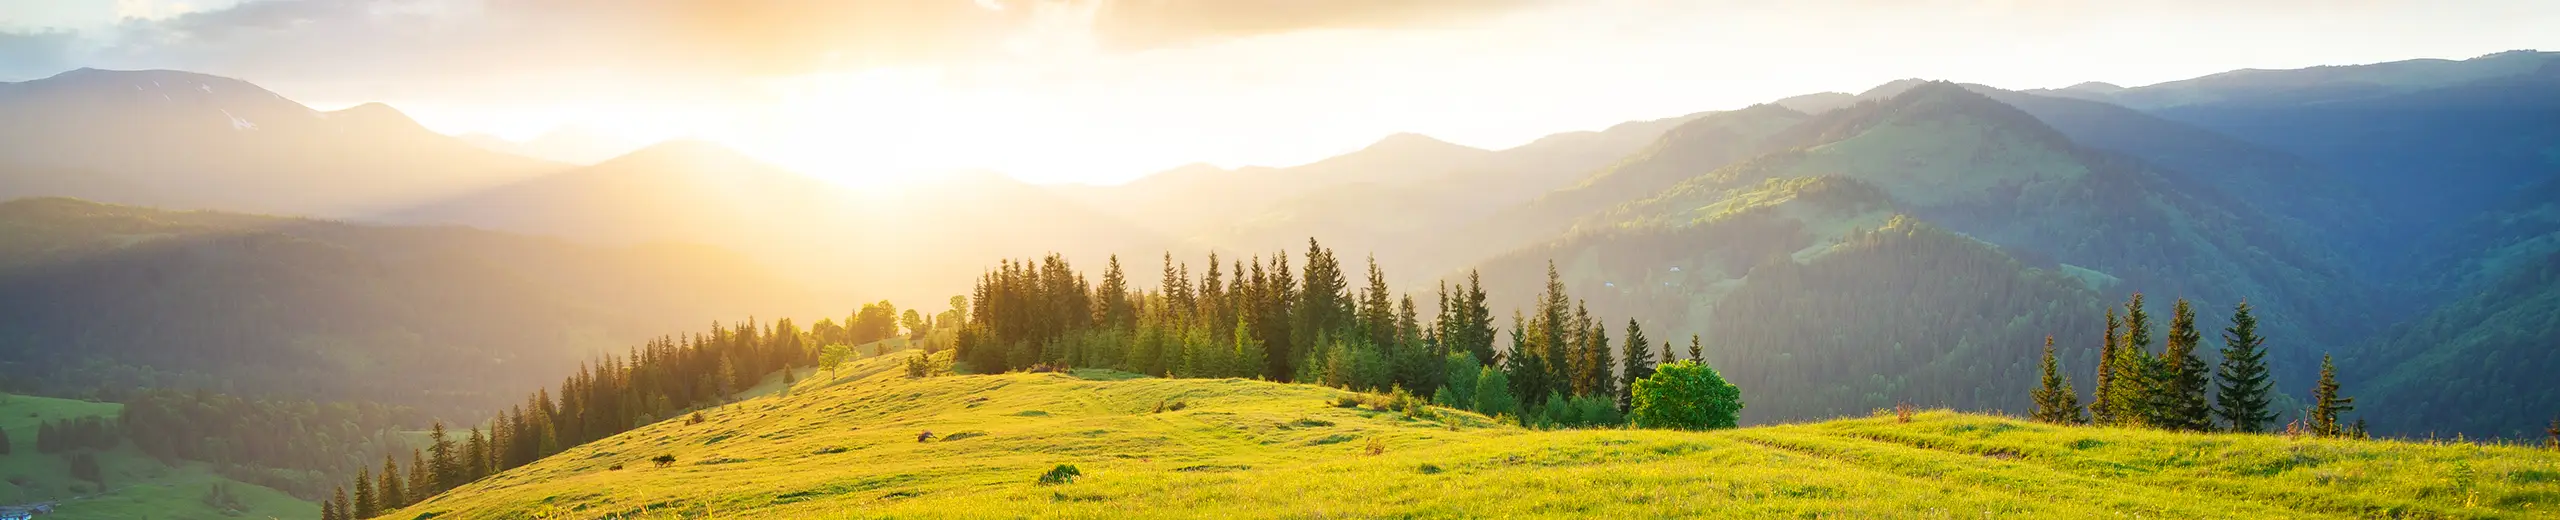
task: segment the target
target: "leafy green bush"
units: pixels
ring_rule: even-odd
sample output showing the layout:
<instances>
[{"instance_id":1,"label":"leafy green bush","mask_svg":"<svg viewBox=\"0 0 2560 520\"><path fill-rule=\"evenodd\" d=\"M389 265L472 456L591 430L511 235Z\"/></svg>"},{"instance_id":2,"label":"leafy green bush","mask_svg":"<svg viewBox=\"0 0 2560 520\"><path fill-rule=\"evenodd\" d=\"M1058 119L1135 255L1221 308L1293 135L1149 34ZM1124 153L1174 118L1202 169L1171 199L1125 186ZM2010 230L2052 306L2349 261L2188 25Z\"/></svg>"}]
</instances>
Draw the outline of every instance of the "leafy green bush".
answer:
<instances>
[{"instance_id":1,"label":"leafy green bush","mask_svg":"<svg viewBox=\"0 0 2560 520\"><path fill-rule=\"evenodd\" d=\"M1640 427L1697 430L1734 427L1744 403L1738 388L1724 380L1713 368L1694 361L1679 361L1659 367L1653 376L1634 382L1632 416L1634 423Z\"/></svg>"},{"instance_id":2,"label":"leafy green bush","mask_svg":"<svg viewBox=\"0 0 2560 520\"><path fill-rule=\"evenodd\" d=\"M1480 370L1473 409L1488 416L1515 415L1519 413L1519 401L1512 393L1508 376L1502 371L1487 367Z\"/></svg>"},{"instance_id":3,"label":"leafy green bush","mask_svg":"<svg viewBox=\"0 0 2560 520\"><path fill-rule=\"evenodd\" d=\"M1044 474L1037 480L1040 485L1055 485L1071 483L1077 478L1081 476L1080 470L1073 465L1061 464Z\"/></svg>"}]
</instances>

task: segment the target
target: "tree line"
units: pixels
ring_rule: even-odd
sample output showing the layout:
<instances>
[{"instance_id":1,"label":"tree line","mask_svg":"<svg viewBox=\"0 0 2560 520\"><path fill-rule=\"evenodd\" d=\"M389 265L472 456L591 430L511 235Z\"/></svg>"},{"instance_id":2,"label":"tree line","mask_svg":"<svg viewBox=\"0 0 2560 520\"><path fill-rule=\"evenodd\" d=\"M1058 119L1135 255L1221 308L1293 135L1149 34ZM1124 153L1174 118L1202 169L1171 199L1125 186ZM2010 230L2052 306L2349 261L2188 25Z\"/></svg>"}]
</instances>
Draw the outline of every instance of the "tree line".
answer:
<instances>
[{"instance_id":1,"label":"tree line","mask_svg":"<svg viewBox=\"0 0 2560 520\"><path fill-rule=\"evenodd\" d=\"M2057 362L2052 336L2046 336L2039 387L2032 393L2035 420L2059 424L2091 424L2189 431L2268 432L2279 415L2273 408L2276 397L2266 361L2266 338L2259 334L2253 309L2246 301L2234 305L2229 326L2222 331L2218 363L2208 365L2202 358L2203 338L2188 300L2181 298L2174 301L2165 338L2158 338L2162 350L2154 352L2153 320L2141 293L2134 293L2123 306L2107 309L2091 401L2083 407L2077 390ZM2344 423L2342 415L2354 409L2353 398L2342 395L2330 357L2324 354L2318 382L2312 387L2313 403L2291 429L2319 437L2367 437L2363 419Z\"/></svg>"},{"instance_id":2,"label":"tree line","mask_svg":"<svg viewBox=\"0 0 2560 520\"><path fill-rule=\"evenodd\" d=\"M790 382L790 368L834 363L852 355L852 346L898 337L901 326L909 328L908 338L921 338L939 323L955 323L962 314L954 309L928 318L912 308L902 314L891 302L864 303L841 324L826 318L804 331L788 318L761 325L751 320L724 326L714 322L707 332L651 340L621 356L605 356L576 370L556 387L535 390L520 404L498 412L484 424L460 433L450 432L441 421L432 424L425 447L412 449L405 469L396 456L385 455L378 471L366 468L322 502L330 520L369 518L405 507L481 478L533 462L566 449L705 407L723 404L777 370Z\"/></svg>"},{"instance_id":3,"label":"tree line","mask_svg":"<svg viewBox=\"0 0 2560 520\"><path fill-rule=\"evenodd\" d=\"M1597 317L1570 295L1553 267L1533 309L1513 312L1507 348L1497 348L1497 328L1479 277L1471 273L1464 284L1441 283L1435 315L1424 321L1412 295L1392 292L1373 257L1358 288L1334 252L1312 239L1295 270L1288 252L1223 261L1213 252L1200 276L1168 253L1157 289L1133 289L1117 255L1110 258L1097 284L1059 255L999 262L973 285L968 318L959 328L955 358L973 371L987 373L1054 367L1101 367L1162 377L1233 377L1320 384L1360 391L1400 392L1533 425L1572 426L1622 424L1633 403L1633 382L1654 375L1656 365L1676 360L1667 341L1657 357L1639 322L1629 319L1623 338L1611 339L1609 320ZM1689 358L1696 361L1701 351L1693 335Z\"/></svg>"}]
</instances>

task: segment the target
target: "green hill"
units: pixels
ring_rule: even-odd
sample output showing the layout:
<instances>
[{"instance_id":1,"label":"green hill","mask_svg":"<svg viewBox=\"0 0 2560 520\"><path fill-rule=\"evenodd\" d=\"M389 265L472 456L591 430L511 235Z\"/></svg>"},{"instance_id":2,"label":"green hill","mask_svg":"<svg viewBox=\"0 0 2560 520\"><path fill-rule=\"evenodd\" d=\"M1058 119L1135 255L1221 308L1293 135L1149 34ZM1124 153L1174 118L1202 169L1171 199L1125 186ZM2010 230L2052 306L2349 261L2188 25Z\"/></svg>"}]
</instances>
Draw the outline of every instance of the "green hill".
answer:
<instances>
[{"instance_id":1,"label":"green hill","mask_svg":"<svg viewBox=\"0 0 2560 520\"><path fill-rule=\"evenodd\" d=\"M194 462L166 463L144 454L128 443L113 449L95 452L103 482L76 479L65 454L40 454L35 445L41 423L87 417L115 418L123 408L120 404L0 394L0 429L5 429L13 446L0 461L0 505L55 503L58 509L47 520L132 519L307 518L317 514L320 507L269 488L231 480L216 473L208 464ZM218 486L231 500L208 500Z\"/></svg>"},{"instance_id":2,"label":"green hill","mask_svg":"<svg viewBox=\"0 0 2560 520\"><path fill-rule=\"evenodd\" d=\"M545 383L593 356L663 332L665 325L817 309L801 291L733 254L675 245L613 248L455 227L395 227L208 211L174 211L53 198L0 202L0 331L0 373L9 377L0 388L29 393L121 400L140 388L198 388L251 397L370 401L416 407L428 413L476 413L513 401L515 390Z\"/></svg>"},{"instance_id":3,"label":"green hill","mask_svg":"<svg viewBox=\"0 0 2560 520\"><path fill-rule=\"evenodd\" d=\"M2041 425L2007 418L1946 412L1921 412L1906 423L1890 415L1701 433L1636 430L1535 431L1493 423L1477 415L1433 408L1407 412L1335 404L1352 393L1327 388L1240 380L1168 380L1097 371L910 378L886 369L894 357L868 360L838 379L804 381L791 395L756 398L708 412L700 424L678 419L647 426L477 482L387 517L405 519L562 518L1184 517L1733 517L2138 516L2167 518L2532 517L2560 514L2560 453L2514 447L2180 433ZM1072 465L1080 475L1063 484L1038 482L1061 465Z\"/></svg>"}]
</instances>

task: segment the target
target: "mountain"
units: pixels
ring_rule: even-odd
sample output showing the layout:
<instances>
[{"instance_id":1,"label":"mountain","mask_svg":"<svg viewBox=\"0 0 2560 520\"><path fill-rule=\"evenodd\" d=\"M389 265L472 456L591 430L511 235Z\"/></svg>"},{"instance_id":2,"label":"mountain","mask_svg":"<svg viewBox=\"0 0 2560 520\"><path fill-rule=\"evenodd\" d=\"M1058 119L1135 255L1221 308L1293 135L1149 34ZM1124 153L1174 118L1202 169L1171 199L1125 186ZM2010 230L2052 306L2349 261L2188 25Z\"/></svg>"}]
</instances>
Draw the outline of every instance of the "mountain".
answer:
<instances>
[{"instance_id":1,"label":"mountain","mask_svg":"<svg viewBox=\"0 0 2560 520\"><path fill-rule=\"evenodd\" d=\"M2084 84L2062 89L2025 91L2030 94L2089 99L2149 111L2200 105L2273 103L2314 104L2419 91L2505 77L2546 73L2560 62L2560 53L2519 50L2484 55L2465 60L2419 59L2360 65L2324 66L2285 70L2245 69L2133 88Z\"/></svg>"},{"instance_id":2,"label":"mountain","mask_svg":"<svg viewBox=\"0 0 2560 520\"><path fill-rule=\"evenodd\" d=\"M75 196L115 202L272 213L347 215L502 183L558 167L552 163L495 153L425 129L388 105L366 104L338 111L320 112L240 80L178 71L118 71L80 69L37 80L0 85L0 172L0 199L30 196Z\"/></svg>"},{"instance_id":3,"label":"mountain","mask_svg":"<svg viewBox=\"0 0 2560 520\"><path fill-rule=\"evenodd\" d=\"M976 265L989 258L1025 258L1053 251L1099 255L1111 252L1190 252L1193 248L1034 187L997 175L958 172L902 185L858 191L779 168L713 143L681 140L657 144L608 161L429 203L374 217L391 222L464 225L614 244L675 243L708 245L730 250L831 296L879 299L935 307L979 275Z\"/></svg>"},{"instance_id":4,"label":"mountain","mask_svg":"<svg viewBox=\"0 0 2560 520\"><path fill-rule=\"evenodd\" d=\"M2363 406L2402 411L2376 420L2377 426L2400 431L2445 431L2529 438L2553 406L2560 405L2560 389L2550 385L2546 375L2560 369L2560 351L2550 348L2560 336L2560 178L2514 192L2508 200L2429 239L2413 252L2411 284L2426 310L2376 336L2340 363L2345 374L2371 382ZM2442 384L2444 374L2462 374L2463 385Z\"/></svg>"},{"instance_id":5,"label":"mountain","mask_svg":"<svg viewBox=\"0 0 2560 520\"><path fill-rule=\"evenodd\" d=\"M796 285L773 277L730 254L690 247L604 247L450 227L389 227L233 213L160 210L56 198L32 198L0 203L0 300L0 356L11 390L116 399L138 388L201 388L240 395L381 402L436 412L479 411L512 402L520 389L549 382L584 360L675 330L685 323L806 314L817 309Z\"/></svg>"},{"instance_id":6,"label":"mountain","mask_svg":"<svg viewBox=\"0 0 2560 520\"><path fill-rule=\"evenodd\" d=\"M455 137L476 146L491 151L573 165L591 165L632 152L641 147L590 128L574 126L556 129L526 141L518 142L483 133L467 133Z\"/></svg>"},{"instance_id":7,"label":"mountain","mask_svg":"<svg viewBox=\"0 0 2560 520\"><path fill-rule=\"evenodd\" d=\"M391 516L461 520L540 517L568 513L606 517L697 515L727 518L898 517L1744 517L1781 516L1928 517L1956 510L2006 517L2106 517L2132 512L2161 517L2350 517L2392 510L2408 516L2538 516L2555 511L2542 476L2560 455L2530 448L2052 426L2012 418L1938 411L1702 432L1602 429L1541 431L1500 424L1473 413L1432 406L1367 406L1343 390L1246 380L1158 379L1098 370L909 378L888 357L848 369L858 375L804 379L793 390L704 411L697 420L661 421L454 489ZM2364 484L2305 494L2312 481L2350 479ZM2442 493L2444 482L2464 482L2465 494Z\"/></svg>"},{"instance_id":8,"label":"mountain","mask_svg":"<svg viewBox=\"0 0 2560 520\"><path fill-rule=\"evenodd\" d=\"M2309 159L2334 172L2338 183L2376 194L2379 207L2391 218L2387 232L2400 237L2422 237L2435 228L2456 224L2481 209L2498 205L2515 189L2560 176L2560 120L2560 60L2552 60L2531 74L2486 79L2440 87L2313 102L2280 99L2246 100L2186 105L2157 111L2163 117L2189 123Z\"/></svg>"},{"instance_id":9,"label":"mountain","mask_svg":"<svg viewBox=\"0 0 2560 520\"><path fill-rule=\"evenodd\" d=\"M1478 245L1453 245L1449 231L1558 188L1648 145L1669 129L1705 114L1623 123L1602 130L1558 133L1509 149L1489 151L1452 144L1416 134L1393 135L1361 150L1300 166L1227 170L1195 165L1155 175L1124 185L1060 187L1070 197L1137 222L1160 223L1156 229L1214 248L1252 253L1301 246L1308 237L1320 237L1339 248L1375 252L1383 261L1422 266L1432 271L1454 268L1481 257Z\"/></svg>"},{"instance_id":10,"label":"mountain","mask_svg":"<svg viewBox=\"0 0 2560 520\"><path fill-rule=\"evenodd\" d=\"M2094 346L2102 307L2131 291L2152 293L2156 314L2174 297L2193 299L2208 330L2244 298L2257 307L2271 337L2281 380L2305 380L2318 346L2359 339L2368 309L2340 254L2315 239L2266 223L2273 218L2189 175L2117 153L2082 146L2027 112L1949 82L1912 84L1885 99L1812 116L1761 137L1765 152L1697 174L1655 194L1581 217L1566 238L1497 257L1480 265L1487 283L1517 294L1535 293L1549 261L1597 314L1633 317L1669 330L1702 330L1710 360L1781 399L1744 412L1754 422L1836 416L1913 399L1968 408L2022 409L2026 390L2000 385L2031 380L2033 350L2045 334L2060 334L2067 345ZM2088 352L2074 348L2065 358L2090 367Z\"/></svg>"}]
</instances>

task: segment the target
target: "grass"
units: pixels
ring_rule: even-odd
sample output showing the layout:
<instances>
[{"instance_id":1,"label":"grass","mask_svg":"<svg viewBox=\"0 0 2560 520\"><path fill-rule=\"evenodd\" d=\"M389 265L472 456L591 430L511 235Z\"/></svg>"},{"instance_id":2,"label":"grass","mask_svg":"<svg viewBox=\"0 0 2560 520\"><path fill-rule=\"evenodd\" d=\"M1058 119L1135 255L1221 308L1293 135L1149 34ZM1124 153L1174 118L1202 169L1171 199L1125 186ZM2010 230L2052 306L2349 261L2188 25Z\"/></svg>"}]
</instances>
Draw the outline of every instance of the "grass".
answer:
<instances>
[{"instance_id":1,"label":"grass","mask_svg":"<svg viewBox=\"0 0 2560 520\"><path fill-rule=\"evenodd\" d=\"M37 453L35 439L41 422L96 416L114 417L121 412L120 404L0 394L0 428L5 428L13 444L11 453L0 460L0 505L58 501L58 509L46 520L137 519L171 520L241 518L312 518L318 515L318 506L271 489L222 478L203 463L166 464L127 445L97 454L106 479L105 487L71 477L67 460L63 456ZM227 484L243 507L231 515L202 501L216 484Z\"/></svg>"},{"instance_id":2,"label":"grass","mask_svg":"<svg viewBox=\"0 0 2560 520\"><path fill-rule=\"evenodd\" d=\"M1534 431L1494 424L1477 415L1436 409L1424 416L1333 405L1341 390L1240 380L1164 380L1094 372L905 378L892 370L867 371L858 380L805 382L788 397L768 396L718 409L701 425L661 422L476 483L391 517L450 519L508 518L1307 517L1980 517L2323 518L2379 517L2544 518L2560 515L2560 453L2505 446L2299 439L2268 435L2193 434L2033 424L2001 417L1932 411L1903 424L1891 415L1701 433L1633 430ZM918 442L922 431L973 436ZM659 469L644 461L670 454L679 462ZM1183 411L1154 411L1167 400L1189 403Z\"/></svg>"}]
</instances>

